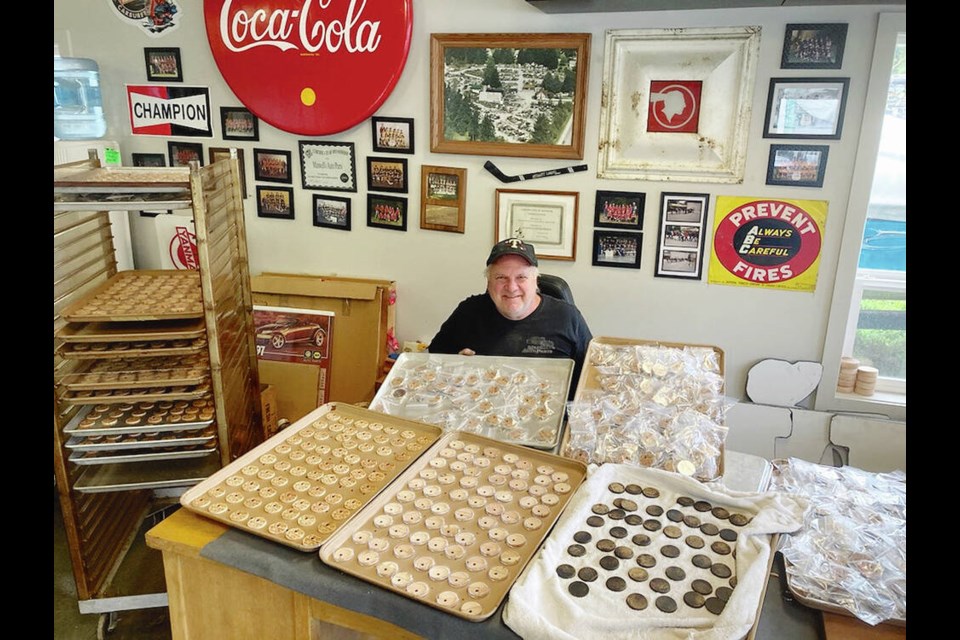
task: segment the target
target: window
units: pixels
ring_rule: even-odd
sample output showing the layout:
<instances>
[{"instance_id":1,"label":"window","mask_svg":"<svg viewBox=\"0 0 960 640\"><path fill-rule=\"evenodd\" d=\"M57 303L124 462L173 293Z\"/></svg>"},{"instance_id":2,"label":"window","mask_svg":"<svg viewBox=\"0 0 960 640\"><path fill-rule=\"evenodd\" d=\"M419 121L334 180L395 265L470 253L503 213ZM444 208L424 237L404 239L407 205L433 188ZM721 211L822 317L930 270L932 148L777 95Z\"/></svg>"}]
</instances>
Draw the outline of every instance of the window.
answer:
<instances>
[{"instance_id":1,"label":"window","mask_svg":"<svg viewBox=\"0 0 960 640\"><path fill-rule=\"evenodd\" d=\"M816 408L823 410L860 410L881 411L896 419L905 419L906 401L906 39L905 14L881 14L867 94L861 132L823 357L824 374ZM840 356L854 356L862 363L879 369L876 391L871 397L835 392Z\"/></svg>"}]
</instances>

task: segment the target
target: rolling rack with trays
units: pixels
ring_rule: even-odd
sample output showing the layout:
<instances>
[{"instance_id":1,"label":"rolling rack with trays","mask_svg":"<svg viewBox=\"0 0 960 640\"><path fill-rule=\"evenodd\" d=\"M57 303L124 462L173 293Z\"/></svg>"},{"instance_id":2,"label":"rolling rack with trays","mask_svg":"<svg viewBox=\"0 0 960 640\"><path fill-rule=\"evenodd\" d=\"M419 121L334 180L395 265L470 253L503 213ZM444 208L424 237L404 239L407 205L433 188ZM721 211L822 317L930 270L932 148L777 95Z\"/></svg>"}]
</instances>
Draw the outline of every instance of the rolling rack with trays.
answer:
<instances>
[{"instance_id":1,"label":"rolling rack with trays","mask_svg":"<svg viewBox=\"0 0 960 640\"><path fill-rule=\"evenodd\" d=\"M102 167L93 152L89 160L54 166L54 470L81 612L101 614L98 636L102 637L115 626L117 611L167 606L167 593L124 594L113 584L145 523L151 527L177 507L176 499L183 492L263 441L250 286L238 166L235 157L206 166L159 168ZM108 211L155 208L192 210L196 231L198 270L118 271Z\"/></svg>"}]
</instances>

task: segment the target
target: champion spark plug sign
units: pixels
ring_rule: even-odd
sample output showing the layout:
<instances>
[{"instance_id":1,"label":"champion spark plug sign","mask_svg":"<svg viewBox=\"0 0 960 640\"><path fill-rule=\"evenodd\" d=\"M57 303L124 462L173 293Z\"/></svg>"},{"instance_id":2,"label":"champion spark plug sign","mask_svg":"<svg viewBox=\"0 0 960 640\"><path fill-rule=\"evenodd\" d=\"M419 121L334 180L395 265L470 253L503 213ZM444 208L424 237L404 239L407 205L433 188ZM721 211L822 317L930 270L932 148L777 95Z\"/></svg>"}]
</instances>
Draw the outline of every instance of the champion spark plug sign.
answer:
<instances>
[{"instance_id":1,"label":"champion spark plug sign","mask_svg":"<svg viewBox=\"0 0 960 640\"><path fill-rule=\"evenodd\" d=\"M322 136L344 131L365 120L379 108L393 90L406 63L412 32L412 0L204 0L204 16L208 42L219 70L232 91L247 108L262 120L286 132L303 135Z\"/></svg>"},{"instance_id":2,"label":"champion spark plug sign","mask_svg":"<svg viewBox=\"0 0 960 640\"><path fill-rule=\"evenodd\" d=\"M815 290L828 205L827 201L811 200L783 200L720 196L717 200L713 246L709 272L709 283L753 286L811 292Z\"/></svg>"},{"instance_id":3,"label":"champion spark plug sign","mask_svg":"<svg viewBox=\"0 0 960 640\"><path fill-rule=\"evenodd\" d=\"M127 85L128 107L132 133L136 135L176 136L185 137L213 137L212 131L209 89L205 87L154 85Z\"/></svg>"}]
</instances>

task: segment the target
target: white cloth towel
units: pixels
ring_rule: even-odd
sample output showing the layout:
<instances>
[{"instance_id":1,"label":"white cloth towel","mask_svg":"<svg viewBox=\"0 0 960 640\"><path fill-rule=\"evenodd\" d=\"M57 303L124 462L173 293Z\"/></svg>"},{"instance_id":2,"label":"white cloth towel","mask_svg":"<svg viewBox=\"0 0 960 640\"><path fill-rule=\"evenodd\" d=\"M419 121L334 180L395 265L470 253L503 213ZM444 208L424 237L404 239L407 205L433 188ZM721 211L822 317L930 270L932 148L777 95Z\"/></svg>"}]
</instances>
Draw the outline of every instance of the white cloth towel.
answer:
<instances>
[{"instance_id":1,"label":"white cloth towel","mask_svg":"<svg viewBox=\"0 0 960 640\"><path fill-rule=\"evenodd\" d=\"M719 485L707 485L675 473L629 465L608 463L598 467L578 490L541 549L512 587L503 616L504 622L525 640L620 640L733 640L745 637L756 620L766 584L774 534L796 531L801 525L806 502L801 498L776 492L748 493L729 490ZM602 528L593 528L585 524L593 505L602 502L610 506L615 497L629 498L639 505L637 512L645 520L651 518L643 509L654 502L667 510L674 507L721 527L737 530L736 557L724 556L727 564L735 564L736 586L720 616L709 613L705 608L694 609L683 602L683 594L694 577L709 580L715 589L730 582L693 566L690 560L697 552L715 556L709 545L720 537L705 535L679 523L684 535L674 540L663 535L663 529L654 532L607 519ZM574 579L561 579L556 572L558 565L595 566L602 554L595 545L614 526L625 526L630 534L618 544L632 547L637 553L650 553L657 557L657 566L648 570L650 579L661 577L666 566L675 565L685 569L686 580L671 583L669 595L679 605L673 614L658 611L648 580L640 585L627 577L628 568L637 566L634 559L623 560L615 571L600 570L600 578L588 584L589 594L579 598L571 595L567 588ZM676 497L688 496L753 518L745 527L735 527L707 512L676 506ZM661 496L652 500L641 495L611 494L608 487L613 482L657 487ZM566 553L575 533L584 529L594 535L585 555L576 558ZM648 607L638 611L626 606L626 596L634 591L647 595ZM613 574L624 578L628 587L620 593L609 590L603 583ZM628 542L634 533L645 533L654 540L648 547L637 547ZM684 538L694 532L707 541L703 549L693 549L684 543ZM664 558L659 552L661 546L669 543L681 549L677 559ZM675 524L661 515L659 519L666 525Z\"/></svg>"}]
</instances>

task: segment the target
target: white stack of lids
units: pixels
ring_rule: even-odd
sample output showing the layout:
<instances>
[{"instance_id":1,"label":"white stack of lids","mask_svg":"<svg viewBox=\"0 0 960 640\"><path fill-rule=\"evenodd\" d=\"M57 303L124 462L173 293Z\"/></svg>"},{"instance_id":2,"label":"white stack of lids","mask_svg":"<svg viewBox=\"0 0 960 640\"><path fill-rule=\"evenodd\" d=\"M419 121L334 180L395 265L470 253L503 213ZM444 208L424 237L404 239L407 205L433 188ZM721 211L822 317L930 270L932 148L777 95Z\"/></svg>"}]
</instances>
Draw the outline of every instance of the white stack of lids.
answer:
<instances>
[{"instance_id":1,"label":"white stack of lids","mask_svg":"<svg viewBox=\"0 0 960 640\"><path fill-rule=\"evenodd\" d=\"M855 358L846 356L841 358L840 368L837 385L837 391L841 393L854 393L860 361Z\"/></svg>"},{"instance_id":2,"label":"white stack of lids","mask_svg":"<svg viewBox=\"0 0 960 640\"><path fill-rule=\"evenodd\" d=\"M867 366L861 366L857 369L856 380L854 390L858 395L870 396L874 394L878 373L878 368Z\"/></svg>"}]
</instances>

